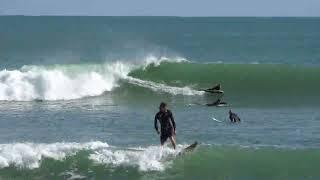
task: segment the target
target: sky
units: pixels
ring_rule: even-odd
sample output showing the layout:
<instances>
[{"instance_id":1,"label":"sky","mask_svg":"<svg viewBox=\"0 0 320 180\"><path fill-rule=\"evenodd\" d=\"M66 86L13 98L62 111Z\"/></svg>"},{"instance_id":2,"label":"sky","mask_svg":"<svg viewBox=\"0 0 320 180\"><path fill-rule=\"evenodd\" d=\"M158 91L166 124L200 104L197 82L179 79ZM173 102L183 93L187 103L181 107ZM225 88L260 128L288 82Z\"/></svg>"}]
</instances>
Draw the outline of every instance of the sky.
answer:
<instances>
[{"instance_id":1,"label":"sky","mask_svg":"<svg viewBox=\"0 0 320 180\"><path fill-rule=\"evenodd\" d=\"M320 0L0 0L0 15L32 15L36 16L41 15L73 15L96 16L261 16L265 17L274 16L320 16Z\"/></svg>"}]
</instances>

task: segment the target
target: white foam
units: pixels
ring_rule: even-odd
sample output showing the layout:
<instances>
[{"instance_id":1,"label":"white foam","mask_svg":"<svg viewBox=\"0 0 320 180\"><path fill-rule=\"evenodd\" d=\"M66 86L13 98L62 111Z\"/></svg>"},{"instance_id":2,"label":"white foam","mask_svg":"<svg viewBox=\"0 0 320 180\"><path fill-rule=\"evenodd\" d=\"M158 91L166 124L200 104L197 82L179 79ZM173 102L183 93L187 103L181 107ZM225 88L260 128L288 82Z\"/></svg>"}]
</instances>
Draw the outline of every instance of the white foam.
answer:
<instances>
[{"instance_id":1,"label":"white foam","mask_svg":"<svg viewBox=\"0 0 320 180\"><path fill-rule=\"evenodd\" d=\"M156 92L162 92L169 93L173 95L190 95L188 96L195 95L203 95L204 93L204 91L198 91L186 86L184 87L178 87L168 86L164 84L150 81L143 80L131 77L126 77L126 78L129 82L129 83L143 87L150 89Z\"/></svg>"},{"instance_id":2,"label":"white foam","mask_svg":"<svg viewBox=\"0 0 320 180\"><path fill-rule=\"evenodd\" d=\"M188 61L182 58L174 58L170 59L165 57L157 58L153 56L149 56L139 64L133 64L126 62L117 61L117 62L103 64L71 65L39 66L25 66L19 69L13 70L4 70L0 71L0 100L15 101L29 101L38 99L45 100L64 100L77 99L89 96L97 96L118 86L118 79L128 79L130 83L157 91L161 91L173 94L174 95L178 94L189 95L200 94L200 91L195 91L188 87L178 88L180 87L172 87L162 84L145 81L134 78L130 78L128 75L132 70L137 68L146 67L152 64L156 66L165 61L170 62L183 62Z\"/></svg>"},{"instance_id":3,"label":"white foam","mask_svg":"<svg viewBox=\"0 0 320 180\"><path fill-rule=\"evenodd\" d=\"M172 148L166 147L155 146L151 146L145 149L137 151L133 150L119 150L113 151L109 149L104 149L97 151L93 154L91 154L89 158L98 164L102 164L114 166L126 166L124 165L138 167L140 171L162 171L171 164L174 157L178 154L179 150L173 150ZM178 145L178 149L182 149L182 145Z\"/></svg>"},{"instance_id":4,"label":"white foam","mask_svg":"<svg viewBox=\"0 0 320 180\"><path fill-rule=\"evenodd\" d=\"M0 71L0 100L17 101L28 101L37 99L50 100L63 100L76 99L88 96L96 96L101 94L106 91L110 91L117 86L117 80L126 75L130 72L130 67L123 63L115 62L115 63L99 65L88 65L88 68L83 65L72 65L48 67L38 66L25 66L18 70L4 70Z\"/></svg>"},{"instance_id":5,"label":"white foam","mask_svg":"<svg viewBox=\"0 0 320 180\"><path fill-rule=\"evenodd\" d=\"M186 59L181 57L168 58L166 57L158 57L151 55L150 55L146 57L143 62L143 67L145 68L150 65L158 66L163 62L171 62L176 63L189 62L191 62Z\"/></svg>"},{"instance_id":6,"label":"white foam","mask_svg":"<svg viewBox=\"0 0 320 180\"><path fill-rule=\"evenodd\" d=\"M110 166L129 166L136 167L141 171L161 171L170 166L175 157L185 145L178 145L176 151L169 147L151 146L146 148L130 149L122 149L111 147L106 143L95 141L97 142L77 143L57 143L47 144L25 143L0 144L0 168L3 168L11 166L30 169L39 168L44 157L62 161L68 156L71 156L81 150L89 150L89 159L98 164Z\"/></svg>"},{"instance_id":7,"label":"white foam","mask_svg":"<svg viewBox=\"0 0 320 180\"><path fill-rule=\"evenodd\" d=\"M40 167L41 158L51 158L57 160L63 160L67 155L71 155L75 153L80 150L97 150L97 149L109 147L108 144L100 142L90 142L86 143L62 143L44 144L24 143L4 144L0 144L0 168L9 167L7 166L13 165L17 167L24 168L29 168L31 169Z\"/></svg>"}]
</instances>

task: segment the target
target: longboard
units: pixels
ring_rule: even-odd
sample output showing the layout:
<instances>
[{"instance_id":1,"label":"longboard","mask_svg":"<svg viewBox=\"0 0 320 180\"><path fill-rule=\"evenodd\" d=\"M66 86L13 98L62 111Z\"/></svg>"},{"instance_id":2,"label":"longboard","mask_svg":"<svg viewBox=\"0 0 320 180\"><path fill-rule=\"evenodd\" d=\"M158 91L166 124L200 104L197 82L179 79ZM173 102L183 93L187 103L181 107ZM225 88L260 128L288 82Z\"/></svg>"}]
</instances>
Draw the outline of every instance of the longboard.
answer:
<instances>
[{"instance_id":1,"label":"longboard","mask_svg":"<svg viewBox=\"0 0 320 180\"><path fill-rule=\"evenodd\" d=\"M225 103L226 104L219 104L215 106L217 107L227 107L229 105Z\"/></svg>"},{"instance_id":2,"label":"longboard","mask_svg":"<svg viewBox=\"0 0 320 180\"><path fill-rule=\"evenodd\" d=\"M182 155L186 153L191 152L197 147L198 143L196 140L195 142L182 150L179 154L180 155Z\"/></svg>"},{"instance_id":3,"label":"longboard","mask_svg":"<svg viewBox=\"0 0 320 180\"><path fill-rule=\"evenodd\" d=\"M222 122L222 121L215 119L217 118L211 117L212 119L213 120L217 122Z\"/></svg>"}]
</instances>

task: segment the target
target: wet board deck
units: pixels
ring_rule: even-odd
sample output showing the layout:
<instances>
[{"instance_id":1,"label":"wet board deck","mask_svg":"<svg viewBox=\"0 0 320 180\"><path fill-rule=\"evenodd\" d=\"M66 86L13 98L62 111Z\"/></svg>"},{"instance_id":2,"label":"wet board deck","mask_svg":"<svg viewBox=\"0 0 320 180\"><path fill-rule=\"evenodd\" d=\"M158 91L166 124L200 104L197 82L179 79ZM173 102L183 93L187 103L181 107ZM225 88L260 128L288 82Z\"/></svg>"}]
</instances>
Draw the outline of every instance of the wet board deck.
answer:
<instances>
[{"instance_id":1,"label":"wet board deck","mask_svg":"<svg viewBox=\"0 0 320 180\"><path fill-rule=\"evenodd\" d=\"M195 142L182 150L179 154L180 155L182 155L186 153L191 152L197 147L198 143L196 140Z\"/></svg>"}]
</instances>

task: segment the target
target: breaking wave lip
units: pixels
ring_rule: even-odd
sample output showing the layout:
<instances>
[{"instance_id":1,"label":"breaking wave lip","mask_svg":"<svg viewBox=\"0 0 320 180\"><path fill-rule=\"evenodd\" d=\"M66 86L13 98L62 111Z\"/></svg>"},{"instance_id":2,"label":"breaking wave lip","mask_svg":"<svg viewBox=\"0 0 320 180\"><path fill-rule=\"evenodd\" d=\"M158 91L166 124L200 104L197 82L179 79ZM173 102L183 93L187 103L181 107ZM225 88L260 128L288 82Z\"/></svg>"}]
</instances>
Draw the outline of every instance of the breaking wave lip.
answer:
<instances>
[{"instance_id":1,"label":"breaking wave lip","mask_svg":"<svg viewBox=\"0 0 320 180\"><path fill-rule=\"evenodd\" d=\"M151 56L146 56L148 57L144 59L143 64L143 69L144 69L150 65L158 66L163 62L169 62L182 63L186 63L190 62L190 61L184 58L180 57L176 57L172 58L162 57L158 58L154 56L150 55Z\"/></svg>"},{"instance_id":2,"label":"breaking wave lip","mask_svg":"<svg viewBox=\"0 0 320 180\"><path fill-rule=\"evenodd\" d=\"M158 66L163 62L188 62L186 59L177 57L172 59L164 57L157 58L153 56L149 56L140 63L132 63L119 61L110 63L101 64L67 65L41 66L25 66L19 69L13 70L5 70L0 71L0 100L11 101L53 100L64 100L79 99L85 97L102 95L104 92L111 91L118 86L118 79L126 79L130 82L156 91L161 91L174 94L181 94L186 95L199 94L198 92L194 91L187 87L182 88L166 86L166 85L133 78L128 76L131 71L138 68L144 68L150 65Z\"/></svg>"},{"instance_id":3,"label":"breaking wave lip","mask_svg":"<svg viewBox=\"0 0 320 180\"><path fill-rule=\"evenodd\" d=\"M99 165L112 166L124 166L122 165L136 167L141 171L162 171L171 164L174 158L186 145L179 145L177 150L168 147L152 146L144 148L122 149L114 148L106 143L98 141L93 142L79 143L69 143L65 142L48 144L24 143L0 144L0 168L5 168L11 166L19 168L33 169L41 167L41 161L45 158L49 158L60 161L63 161L66 157L74 155L78 152L84 150L89 153L88 159Z\"/></svg>"},{"instance_id":4,"label":"breaking wave lip","mask_svg":"<svg viewBox=\"0 0 320 180\"><path fill-rule=\"evenodd\" d=\"M75 66L56 66L52 68L51 67L31 66L25 66L18 70L14 70L10 71L6 70L0 71L0 100L15 101L29 101L38 99L45 100L62 100L77 99L88 96L96 96L101 94L106 91L111 91L117 84L117 80L129 72L129 67L122 63L116 62L117 63L102 65L92 65L87 69L82 69L81 65Z\"/></svg>"}]
</instances>

